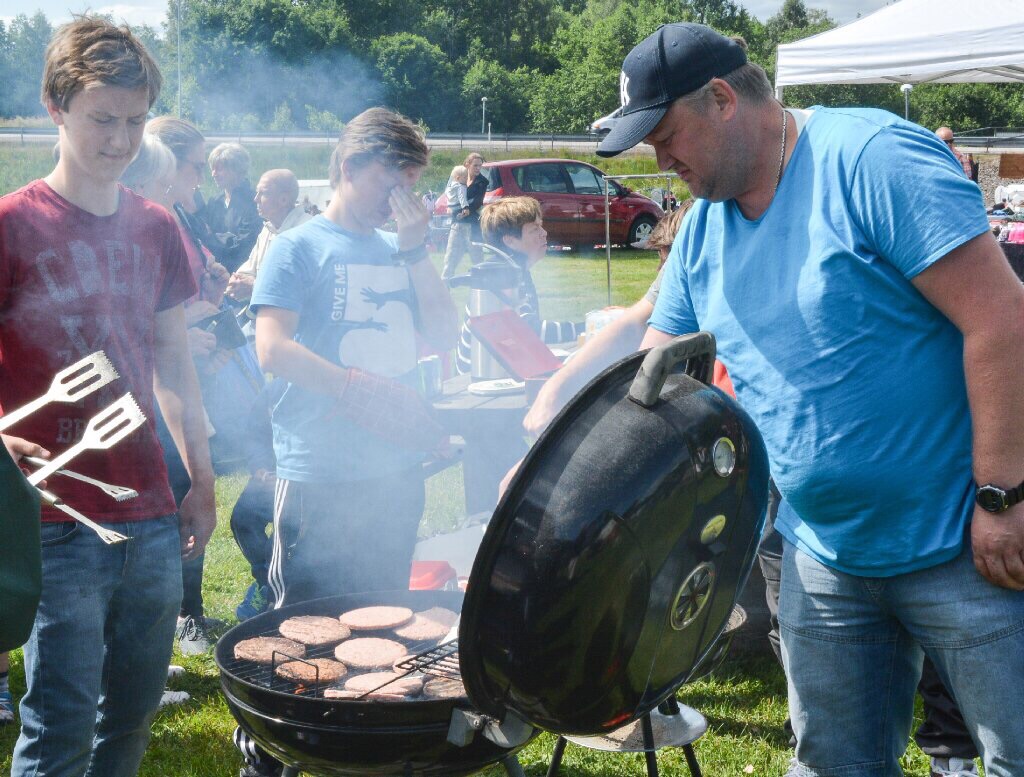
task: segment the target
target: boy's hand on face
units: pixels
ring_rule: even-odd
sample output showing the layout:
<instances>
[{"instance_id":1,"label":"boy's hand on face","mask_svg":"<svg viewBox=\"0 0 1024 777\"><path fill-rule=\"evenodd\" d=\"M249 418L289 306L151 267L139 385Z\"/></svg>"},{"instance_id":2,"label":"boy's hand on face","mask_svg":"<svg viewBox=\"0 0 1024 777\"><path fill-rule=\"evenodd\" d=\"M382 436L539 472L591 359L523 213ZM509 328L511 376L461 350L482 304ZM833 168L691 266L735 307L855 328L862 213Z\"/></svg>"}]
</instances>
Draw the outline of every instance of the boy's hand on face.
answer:
<instances>
[{"instance_id":1,"label":"boy's hand on face","mask_svg":"<svg viewBox=\"0 0 1024 777\"><path fill-rule=\"evenodd\" d=\"M409 187L397 186L390 192L389 203L396 220L398 230L398 251L405 251L416 248L424 243L429 223L430 214L423 205L421 201Z\"/></svg>"}]
</instances>

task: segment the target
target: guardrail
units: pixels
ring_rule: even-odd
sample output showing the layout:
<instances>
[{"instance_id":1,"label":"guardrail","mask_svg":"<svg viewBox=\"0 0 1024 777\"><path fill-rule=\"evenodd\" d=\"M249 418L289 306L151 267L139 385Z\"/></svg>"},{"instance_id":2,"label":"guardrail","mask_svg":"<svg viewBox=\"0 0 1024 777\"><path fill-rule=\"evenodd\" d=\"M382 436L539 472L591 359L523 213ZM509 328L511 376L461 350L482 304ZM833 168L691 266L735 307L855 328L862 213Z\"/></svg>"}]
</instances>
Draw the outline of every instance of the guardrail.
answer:
<instances>
[{"instance_id":1,"label":"guardrail","mask_svg":"<svg viewBox=\"0 0 1024 777\"><path fill-rule=\"evenodd\" d=\"M540 145L550 144L552 148L561 143L597 143L600 139L594 134L559 134L555 133L541 134L515 133L455 133L431 132L427 134L427 141L439 141L458 142L460 147L484 144L493 145L514 142L534 142ZM286 143L290 139L308 141L317 141L334 142L338 133L330 132L294 131L283 132L261 131L215 131L203 132L208 139L234 139L238 141ZM25 137L58 137L57 127L1 127L0 135L17 136L24 142Z\"/></svg>"}]
</instances>

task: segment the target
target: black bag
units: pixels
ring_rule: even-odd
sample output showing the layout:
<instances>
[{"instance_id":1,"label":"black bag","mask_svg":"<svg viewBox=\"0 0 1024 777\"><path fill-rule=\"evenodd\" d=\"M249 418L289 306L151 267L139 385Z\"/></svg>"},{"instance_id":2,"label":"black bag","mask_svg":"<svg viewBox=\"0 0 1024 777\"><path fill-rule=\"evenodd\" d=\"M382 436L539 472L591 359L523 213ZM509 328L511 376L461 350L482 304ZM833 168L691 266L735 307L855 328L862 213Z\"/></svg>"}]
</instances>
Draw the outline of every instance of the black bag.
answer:
<instances>
[{"instance_id":1,"label":"black bag","mask_svg":"<svg viewBox=\"0 0 1024 777\"><path fill-rule=\"evenodd\" d=\"M41 592L42 579L40 533L40 501L37 493L30 485L3 445L0 445L0 534L3 538L0 542L0 653L22 646L27 641L34 622Z\"/></svg>"}]
</instances>

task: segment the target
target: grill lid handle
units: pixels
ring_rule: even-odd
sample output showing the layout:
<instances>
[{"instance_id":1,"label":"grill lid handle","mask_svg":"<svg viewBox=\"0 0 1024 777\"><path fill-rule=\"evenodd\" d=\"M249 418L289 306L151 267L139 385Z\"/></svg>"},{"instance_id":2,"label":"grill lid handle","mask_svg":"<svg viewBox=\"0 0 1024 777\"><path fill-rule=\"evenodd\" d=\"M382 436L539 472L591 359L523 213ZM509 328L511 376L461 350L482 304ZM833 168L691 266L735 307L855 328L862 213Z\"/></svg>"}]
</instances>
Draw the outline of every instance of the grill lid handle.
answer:
<instances>
[{"instance_id":1,"label":"grill lid handle","mask_svg":"<svg viewBox=\"0 0 1024 777\"><path fill-rule=\"evenodd\" d=\"M657 401L664 384L672 370L682 362L686 362L685 373L691 377L710 386L716 353L716 340L710 332L701 331L696 333L680 336L669 342L651 349L645 357L629 391L629 399L646 408L652 408Z\"/></svg>"}]
</instances>

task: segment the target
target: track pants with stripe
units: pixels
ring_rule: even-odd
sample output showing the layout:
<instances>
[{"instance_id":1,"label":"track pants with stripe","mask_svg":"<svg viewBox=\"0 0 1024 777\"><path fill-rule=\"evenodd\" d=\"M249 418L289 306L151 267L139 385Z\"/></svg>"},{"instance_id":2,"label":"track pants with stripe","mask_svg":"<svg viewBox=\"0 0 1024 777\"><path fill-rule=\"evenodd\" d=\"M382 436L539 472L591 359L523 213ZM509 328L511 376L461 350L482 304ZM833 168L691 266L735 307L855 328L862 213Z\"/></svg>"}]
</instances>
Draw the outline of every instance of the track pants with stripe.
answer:
<instances>
[{"instance_id":1,"label":"track pants with stripe","mask_svg":"<svg viewBox=\"0 0 1024 777\"><path fill-rule=\"evenodd\" d=\"M329 483L308 483L278 479L275 492L273 546L268 575L268 582L277 608L318 598L369 591L408 590L410 566L424 504L424 484L421 468L410 470L371 480ZM261 773L275 774L277 763L240 729L235 730L234 741L247 763Z\"/></svg>"}]
</instances>

